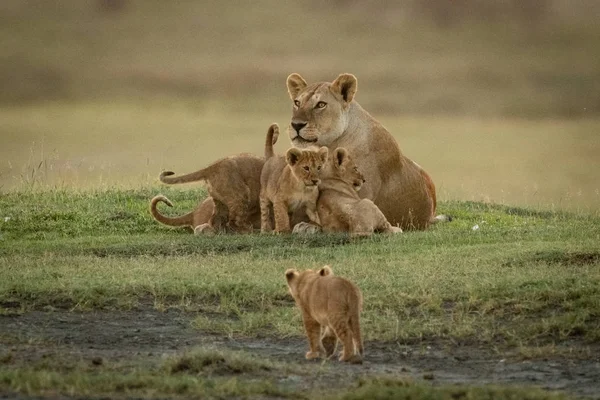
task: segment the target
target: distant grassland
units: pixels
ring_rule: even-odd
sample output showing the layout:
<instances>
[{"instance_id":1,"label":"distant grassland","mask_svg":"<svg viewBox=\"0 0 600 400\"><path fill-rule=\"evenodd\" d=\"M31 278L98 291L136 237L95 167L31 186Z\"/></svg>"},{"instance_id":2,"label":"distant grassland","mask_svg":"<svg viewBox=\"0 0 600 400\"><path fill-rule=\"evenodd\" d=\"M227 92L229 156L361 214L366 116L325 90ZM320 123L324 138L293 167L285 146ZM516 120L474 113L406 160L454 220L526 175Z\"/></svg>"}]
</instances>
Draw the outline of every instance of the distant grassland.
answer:
<instances>
[{"instance_id":1,"label":"distant grassland","mask_svg":"<svg viewBox=\"0 0 600 400\"><path fill-rule=\"evenodd\" d=\"M501 13L510 1L491 2L468 0L458 2L449 10L460 16L452 25L435 24L430 14L417 7L426 0L366 2L346 0L332 2L260 0L238 7L217 0L172 2L127 0L122 11L102 12L96 0L64 0L59 2L3 0L0 9L0 36L4 38L0 55L0 104L30 103L48 99L73 101L124 98L136 101L149 98L189 98L200 105L215 103L240 111L278 112L286 75L297 71L311 81L332 79L343 71L358 75L360 98L367 109L394 115L402 114L543 117L582 117L600 114L600 27L597 23L598 3L586 0L556 0L545 2L551 6L528 16ZM486 6L500 9L481 13Z\"/></svg>"}]
</instances>

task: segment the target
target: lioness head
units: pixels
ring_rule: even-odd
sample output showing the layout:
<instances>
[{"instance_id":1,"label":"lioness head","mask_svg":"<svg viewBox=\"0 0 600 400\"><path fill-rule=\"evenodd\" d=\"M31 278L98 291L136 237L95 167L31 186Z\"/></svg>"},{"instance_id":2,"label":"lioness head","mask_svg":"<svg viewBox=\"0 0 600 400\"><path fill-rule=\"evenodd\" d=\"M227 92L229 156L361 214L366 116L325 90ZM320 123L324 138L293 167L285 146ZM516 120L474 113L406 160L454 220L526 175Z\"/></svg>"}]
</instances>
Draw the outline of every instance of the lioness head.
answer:
<instances>
[{"instance_id":1,"label":"lioness head","mask_svg":"<svg viewBox=\"0 0 600 400\"><path fill-rule=\"evenodd\" d=\"M328 172L348 184L352 185L354 189L359 192L365 180L364 176L360 171L348 152L345 148L339 147L334 150L330 162L330 168Z\"/></svg>"},{"instance_id":2,"label":"lioness head","mask_svg":"<svg viewBox=\"0 0 600 400\"><path fill-rule=\"evenodd\" d=\"M286 270L285 275L290 293L294 298L297 296L298 286L301 282L311 275L316 277L323 276L333 275L333 272L330 266L326 265L317 271L310 269L299 271L295 269L290 269Z\"/></svg>"},{"instance_id":3,"label":"lioness head","mask_svg":"<svg viewBox=\"0 0 600 400\"><path fill-rule=\"evenodd\" d=\"M323 82L310 85L297 73L293 73L287 79L288 92L293 102L293 110L291 122L288 130L290 138L294 146L301 147L312 145L328 146L336 139L343 134L347 127L348 121L347 114L349 104L353 101L357 88L357 78L351 74L342 74L333 82Z\"/></svg>"},{"instance_id":4,"label":"lioness head","mask_svg":"<svg viewBox=\"0 0 600 400\"><path fill-rule=\"evenodd\" d=\"M320 149L312 148L305 149L291 148L286 152L286 163L290 166L295 177L303 182L305 186L309 187L318 185L320 182L320 177L323 166L326 162L328 157L328 147L321 147Z\"/></svg>"}]
</instances>

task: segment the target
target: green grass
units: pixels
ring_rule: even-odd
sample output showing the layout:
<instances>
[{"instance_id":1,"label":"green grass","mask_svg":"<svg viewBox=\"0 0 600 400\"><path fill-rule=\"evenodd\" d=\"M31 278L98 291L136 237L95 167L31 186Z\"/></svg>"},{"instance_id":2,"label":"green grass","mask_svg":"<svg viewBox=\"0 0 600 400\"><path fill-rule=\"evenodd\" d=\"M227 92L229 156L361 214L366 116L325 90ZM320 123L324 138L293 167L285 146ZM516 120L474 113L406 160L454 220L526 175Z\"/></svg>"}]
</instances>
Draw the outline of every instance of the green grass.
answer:
<instances>
[{"instance_id":1,"label":"green grass","mask_svg":"<svg viewBox=\"0 0 600 400\"><path fill-rule=\"evenodd\" d=\"M149 187L132 190L69 191L65 190L12 192L0 196L0 314L13 315L37 310L56 311L128 310L149 304L159 310L176 308L199 315L192 323L198 332L232 338L303 338L301 318L287 290L283 274L287 268L315 268L329 263L337 274L355 281L364 293L363 334L367 342L410 344L438 343L443 346L482 346L516 358L589 357L588 347L600 340L600 224L599 215L469 202L441 202L439 211L454 216L452 223L438 224L427 231L352 240L345 235L281 236L259 234L204 237L159 225L148 215L147 202L160 188ZM59 393L82 396L107 393L148 397L182 395L307 398L272 379L274 374L298 374L305 377L316 372L242 354L201 349L169 358L156 367L104 364L97 368L75 363L66 369L54 370L48 364L14 364L9 354L1 357L0 390L45 395ZM532 389L481 387L433 387L420 383L385 381L364 381L357 389L343 387L341 398L514 398L567 398ZM206 193L202 190L183 191L160 187L178 206L174 214L193 207ZM327 397L332 393L322 387L305 393ZM19 339L7 337L2 340L10 344Z\"/></svg>"},{"instance_id":2,"label":"green grass","mask_svg":"<svg viewBox=\"0 0 600 400\"><path fill-rule=\"evenodd\" d=\"M150 299L157 307L181 307L218 313L219 318L198 317L197 328L232 335L301 335L301 320L286 289L283 273L288 267L311 268L330 263L336 273L357 282L365 295L364 329L367 340L398 340L410 342L430 338L512 345L544 345L573 337L591 341L600 339L600 220L597 216L469 202L444 202L439 210L454 216L453 223L440 224L427 231L391 237L377 236L363 240L350 240L345 234L302 237L251 235L196 237L182 230L166 228L153 221L146 210L148 200L157 189L149 188L141 190L118 190L72 193L66 191L9 193L0 199L0 210L11 219L0 222L0 260L3 278L0 284L0 302L18 303L22 309L39 309L46 306L82 309L128 307ZM181 209L191 208L203 192L168 191Z\"/></svg>"}]
</instances>

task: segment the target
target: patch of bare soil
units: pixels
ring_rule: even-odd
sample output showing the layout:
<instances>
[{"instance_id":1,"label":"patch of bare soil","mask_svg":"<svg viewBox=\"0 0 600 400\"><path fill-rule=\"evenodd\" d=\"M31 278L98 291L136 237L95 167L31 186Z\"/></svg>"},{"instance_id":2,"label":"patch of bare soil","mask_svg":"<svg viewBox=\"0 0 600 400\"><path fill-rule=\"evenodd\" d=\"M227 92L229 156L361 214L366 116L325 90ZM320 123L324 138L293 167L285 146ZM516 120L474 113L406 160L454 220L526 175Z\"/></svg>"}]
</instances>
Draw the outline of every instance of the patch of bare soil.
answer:
<instances>
[{"instance_id":1,"label":"patch of bare soil","mask_svg":"<svg viewBox=\"0 0 600 400\"><path fill-rule=\"evenodd\" d=\"M53 312L34 311L20 315L0 316L0 354L6 366L35 362L50 357L89 363L122 362L132 365L160 365L160 358L182 352L196 346L207 346L244 351L277 361L304 365L311 364L303 358L308 346L303 338L284 339L262 338L231 338L205 334L192 328L190 322L196 315L171 309L163 313L147 307L133 311ZM426 380L434 384L488 384L533 385L552 390L559 390L576 395L600 398L600 355L596 347L588 358L552 358L541 360L517 361L508 354L499 354L478 346L450 346L437 343L410 345L392 343L366 342L365 347L366 356L363 365L350 365L328 360L329 368L324 369L317 377L289 376L281 380L281 384L300 388L342 386L352 385L360 376L380 376L411 377L417 380Z\"/></svg>"}]
</instances>

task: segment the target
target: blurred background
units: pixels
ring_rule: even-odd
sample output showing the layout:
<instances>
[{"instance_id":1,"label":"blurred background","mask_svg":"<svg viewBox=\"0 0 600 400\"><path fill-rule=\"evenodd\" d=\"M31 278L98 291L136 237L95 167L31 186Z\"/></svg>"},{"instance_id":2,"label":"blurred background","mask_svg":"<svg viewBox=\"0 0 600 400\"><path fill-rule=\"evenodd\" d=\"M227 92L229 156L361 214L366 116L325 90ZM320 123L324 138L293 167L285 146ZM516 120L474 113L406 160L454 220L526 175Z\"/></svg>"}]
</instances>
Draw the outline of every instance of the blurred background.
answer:
<instances>
[{"instance_id":1,"label":"blurred background","mask_svg":"<svg viewBox=\"0 0 600 400\"><path fill-rule=\"evenodd\" d=\"M404 153L424 167L433 176L441 200L456 199L598 211L600 205L600 0L364 0L302 1L256 0L252 2L131 0L1 0L0 9L0 191L62 187L70 188L127 187L154 184L163 168L180 173L193 171L223 156L245 151L262 154L265 132L272 121L286 128L292 111L284 82L289 74L297 71L309 82L332 80L341 72L351 72L358 77L357 101L392 132ZM290 145L285 134L276 146L281 153Z\"/></svg>"}]
</instances>

